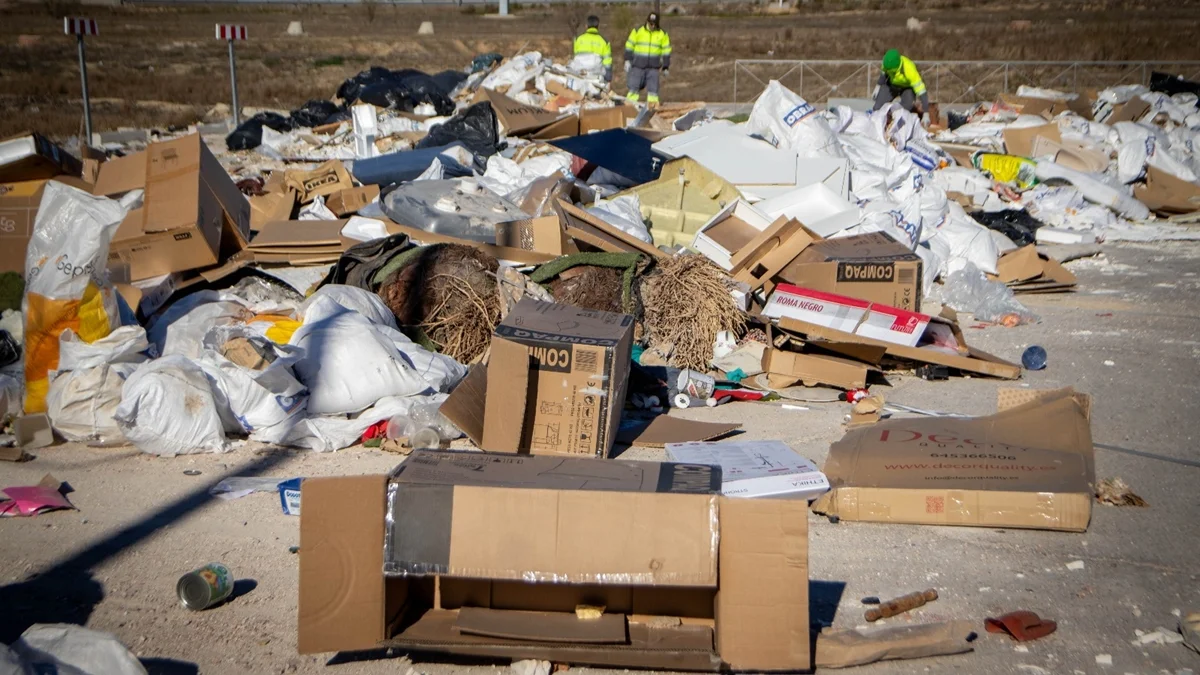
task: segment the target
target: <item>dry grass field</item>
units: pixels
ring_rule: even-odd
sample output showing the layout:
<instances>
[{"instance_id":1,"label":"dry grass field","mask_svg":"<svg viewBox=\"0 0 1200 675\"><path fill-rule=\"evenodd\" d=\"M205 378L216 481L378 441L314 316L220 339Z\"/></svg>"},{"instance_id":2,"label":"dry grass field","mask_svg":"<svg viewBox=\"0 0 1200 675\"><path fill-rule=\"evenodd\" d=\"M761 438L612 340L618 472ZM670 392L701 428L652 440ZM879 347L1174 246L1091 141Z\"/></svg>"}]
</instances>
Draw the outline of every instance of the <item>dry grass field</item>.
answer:
<instances>
[{"instance_id":1,"label":"dry grass field","mask_svg":"<svg viewBox=\"0 0 1200 675\"><path fill-rule=\"evenodd\" d=\"M248 24L251 41L237 46L242 105L290 109L311 98L331 98L341 80L371 65L437 70L464 67L476 54L493 51L509 54L534 49L559 59L569 56L571 31L589 11L601 15L603 31L619 48L624 36L649 8L647 3L593 7L580 2L567 5L517 5L515 19L486 18L482 7L390 5L377 1L360 6L242 7L195 5L80 7L61 2L11 3L0 8L0 137L31 128L62 138L81 130L80 91L74 40L62 34L61 15L87 15L99 20L101 35L87 42L96 130L130 127L165 127L197 121L212 105L230 100L225 44L213 38L215 22ZM760 6L710 2L682 5L687 15L663 17L675 48L675 64L663 95L666 100L732 101L734 59L873 59L892 46L917 59L990 60L1200 60L1194 26L1200 25L1200 3L1145 0L1138 2L1061 2L1020 4L961 0L808 0L782 14L769 13ZM288 37L285 29L292 19L303 22L304 37ZM425 20L434 22L435 35L417 36L417 26ZM905 28L909 16L928 22L919 33ZM754 72L763 79L787 70L762 67ZM755 86L750 78L738 97L744 100ZM1136 79L1136 73L1115 73L1115 79ZM851 80L856 86L868 76L863 71Z\"/></svg>"}]
</instances>

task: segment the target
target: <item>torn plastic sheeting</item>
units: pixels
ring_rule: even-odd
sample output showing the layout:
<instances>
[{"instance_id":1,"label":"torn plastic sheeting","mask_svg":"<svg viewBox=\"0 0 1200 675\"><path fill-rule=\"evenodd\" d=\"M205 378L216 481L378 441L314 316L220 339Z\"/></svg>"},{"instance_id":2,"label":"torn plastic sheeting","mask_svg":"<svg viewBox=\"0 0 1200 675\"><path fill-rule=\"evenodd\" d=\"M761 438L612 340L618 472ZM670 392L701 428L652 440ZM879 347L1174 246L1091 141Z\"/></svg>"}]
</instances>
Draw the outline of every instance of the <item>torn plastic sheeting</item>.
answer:
<instances>
[{"instance_id":1,"label":"torn plastic sheeting","mask_svg":"<svg viewBox=\"0 0 1200 675\"><path fill-rule=\"evenodd\" d=\"M307 399L305 387L293 376L292 368L304 355L303 350L289 345L279 345L238 325L214 328L204 339L204 350L197 362L211 380L219 414L227 420L231 417L252 440L268 443L279 443L305 415ZM243 339L269 363L257 370L228 359L225 351L230 340Z\"/></svg>"},{"instance_id":2,"label":"torn plastic sheeting","mask_svg":"<svg viewBox=\"0 0 1200 675\"><path fill-rule=\"evenodd\" d=\"M959 266L944 277L940 291L941 301L957 311L971 313L977 320L1008 325L1015 323L1032 323L1038 321L1038 317L1029 310L1015 298L1012 289L1002 282L989 280L976 266L968 262Z\"/></svg>"},{"instance_id":3,"label":"torn plastic sheeting","mask_svg":"<svg viewBox=\"0 0 1200 675\"><path fill-rule=\"evenodd\" d=\"M478 163L472 154L472 163L465 165L453 158L457 148L467 149L460 141L437 147L431 147L391 153L368 159L356 160L351 168L351 172L356 180L365 185L378 185L385 186L413 181L429 168L435 159L442 163L444 178L449 178L473 175L472 165Z\"/></svg>"},{"instance_id":4,"label":"torn plastic sheeting","mask_svg":"<svg viewBox=\"0 0 1200 675\"><path fill-rule=\"evenodd\" d=\"M564 152L558 152L535 157L519 164L510 159L495 155L488 158L487 169L482 177L477 182L499 196L507 197L523 190L536 180L556 174L570 175L571 155Z\"/></svg>"},{"instance_id":5,"label":"torn plastic sheeting","mask_svg":"<svg viewBox=\"0 0 1200 675\"><path fill-rule=\"evenodd\" d=\"M382 205L384 212L391 220L432 233L491 244L495 242L495 227L497 223L526 218L530 216L510 202L469 179L450 180L426 180L399 186L383 196Z\"/></svg>"},{"instance_id":6,"label":"torn plastic sheeting","mask_svg":"<svg viewBox=\"0 0 1200 675\"><path fill-rule=\"evenodd\" d=\"M650 140L640 134L621 128L549 141L550 144L627 179L637 185L655 180L659 177L665 158L652 150Z\"/></svg>"}]
</instances>

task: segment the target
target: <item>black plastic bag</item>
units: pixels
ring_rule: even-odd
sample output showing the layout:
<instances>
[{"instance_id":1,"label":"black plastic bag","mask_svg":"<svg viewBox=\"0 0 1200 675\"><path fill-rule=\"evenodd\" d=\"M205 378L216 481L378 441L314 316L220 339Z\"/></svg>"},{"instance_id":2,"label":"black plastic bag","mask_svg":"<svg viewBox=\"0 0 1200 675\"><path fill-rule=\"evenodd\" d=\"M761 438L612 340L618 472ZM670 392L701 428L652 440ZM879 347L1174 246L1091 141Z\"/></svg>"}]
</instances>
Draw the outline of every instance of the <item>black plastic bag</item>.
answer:
<instances>
[{"instance_id":1,"label":"black plastic bag","mask_svg":"<svg viewBox=\"0 0 1200 675\"><path fill-rule=\"evenodd\" d=\"M471 72L473 73L488 69L503 60L503 55L496 52L491 52L478 55L473 59L471 66Z\"/></svg>"},{"instance_id":2,"label":"black plastic bag","mask_svg":"<svg viewBox=\"0 0 1200 675\"><path fill-rule=\"evenodd\" d=\"M450 96L458 86L466 80L467 74L457 70L445 70L431 76L432 79L439 87L446 96Z\"/></svg>"},{"instance_id":3,"label":"black plastic bag","mask_svg":"<svg viewBox=\"0 0 1200 675\"><path fill-rule=\"evenodd\" d=\"M413 93L407 86L397 80L388 79L376 82L363 86L358 93L358 101L382 108L407 112L412 112L417 102Z\"/></svg>"},{"instance_id":4,"label":"black plastic bag","mask_svg":"<svg viewBox=\"0 0 1200 675\"><path fill-rule=\"evenodd\" d=\"M1154 71L1151 73L1149 89L1172 96L1178 93L1190 93L1200 96L1200 83L1184 79L1180 76ZM1196 106L1200 107L1199 99Z\"/></svg>"},{"instance_id":5,"label":"black plastic bag","mask_svg":"<svg viewBox=\"0 0 1200 675\"><path fill-rule=\"evenodd\" d=\"M311 128L327 123L327 120L339 110L338 106L329 101L315 99L309 101L299 108L292 111L290 117L295 127Z\"/></svg>"},{"instance_id":6,"label":"black plastic bag","mask_svg":"<svg viewBox=\"0 0 1200 675\"><path fill-rule=\"evenodd\" d=\"M416 144L415 149L444 146L458 141L478 156L485 158L495 154L500 150L497 117L489 102L484 101L473 105L445 122L432 127L427 136Z\"/></svg>"},{"instance_id":7,"label":"black plastic bag","mask_svg":"<svg viewBox=\"0 0 1200 675\"><path fill-rule=\"evenodd\" d=\"M266 126L277 132L285 132L294 129L291 119L272 112L261 112L246 120L227 136L226 141L228 150L248 150L256 148L261 145L262 135L262 128Z\"/></svg>"},{"instance_id":8,"label":"black plastic bag","mask_svg":"<svg viewBox=\"0 0 1200 675\"><path fill-rule=\"evenodd\" d=\"M988 228L1002 233L1020 247L1036 243L1036 230L1045 225L1024 210L1003 210L996 212L975 212L970 214L971 218Z\"/></svg>"},{"instance_id":9,"label":"black plastic bag","mask_svg":"<svg viewBox=\"0 0 1200 675\"><path fill-rule=\"evenodd\" d=\"M336 97L343 100L344 104L348 106L358 100L361 89L366 86L388 79L392 72L388 69L376 66L361 72L353 77L346 80L339 87L336 93Z\"/></svg>"},{"instance_id":10,"label":"black plastic bag","mask_svg":"<svg viewBox=\"0 0 1200 675\"><path fill-rule=\"evenodd\" d=\"M21 346L8 331L0 330L0 367L4 367L17 362L21 357Z\"/></svg>"}]
</instances>

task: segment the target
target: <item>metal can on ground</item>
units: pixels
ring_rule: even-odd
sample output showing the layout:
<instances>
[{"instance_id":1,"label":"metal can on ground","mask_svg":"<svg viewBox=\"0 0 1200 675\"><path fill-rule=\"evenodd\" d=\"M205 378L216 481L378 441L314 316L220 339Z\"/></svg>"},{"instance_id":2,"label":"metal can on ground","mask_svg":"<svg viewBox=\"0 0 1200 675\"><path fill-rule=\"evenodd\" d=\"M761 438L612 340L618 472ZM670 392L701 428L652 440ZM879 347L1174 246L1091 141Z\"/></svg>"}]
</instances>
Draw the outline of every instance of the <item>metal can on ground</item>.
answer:
<instances>
[{"instance_id":1,"label":"metal can on ground","mask_svg":"<svg viewBox=\"0 0 1200 675\"><path fill-rule=\"evenodd\" d=\"M199 568L182 576L177 583L177 594L182 605L190 610L199 611L212 607L226 600L232 594L234 581L229 568L223 564L214 562Z\"/></svg>"},{"instance_id":2,"label":"metal can on ground","mask_svg":"<svg viewBox=\"0 0 1200 675\"><path fill-rule=\"evenodd\" d=\"M679 372L676 389L680 393L686 394L692 398L704 400L711 397L715 389L715 379L707 374L693 370L686 369Z\"/></svg>"}]
</instances>

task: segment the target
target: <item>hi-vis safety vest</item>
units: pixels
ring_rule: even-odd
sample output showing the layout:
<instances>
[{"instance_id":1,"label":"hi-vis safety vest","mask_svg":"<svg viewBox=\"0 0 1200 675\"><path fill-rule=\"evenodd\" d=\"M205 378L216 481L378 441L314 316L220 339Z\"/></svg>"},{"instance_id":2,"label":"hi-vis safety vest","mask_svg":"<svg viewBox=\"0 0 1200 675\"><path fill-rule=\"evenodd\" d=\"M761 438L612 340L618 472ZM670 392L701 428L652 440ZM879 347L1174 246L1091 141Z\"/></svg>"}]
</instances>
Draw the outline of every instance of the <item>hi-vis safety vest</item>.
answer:
<instances>
[{"instance_id":1,"label":"hi-vis safety vest","mask_svg":"<svg viewBox=\"0 0 1200 675\"><path fill-rule=\"evenodd\" d=\"M671 47L669 38L666 32L662 30L652 30L643 25L631 31L625 47L625 58L634 68L653 69L670 67Z\"/></svg>"},{"instance_id":2,"label":"hi-vis safety vest","mask_svg":"<svg viewBox=\"0 0 1200 675\"><path fill-rule=\"evenodd\" d=\"M889 72L885 70L884 73L887 77L890 86L903 89L912 89L916 97L925 94L927 90L915 65L908 57L901 56L901 65L896 71Z\"/></svg>"},{"instance_id":3,"label":"hi-vis safety vest","mask_svg":"<svg viewBox=\"0 0 1200 675\"><path fill-rule=\"evenodd\" d=\"M610 44L600 34L597 28L588 28L585 32L577 37L574 42L574 54L596 54L602 57L602 65L606 68L611 68L612 64L612 56Z\"/></svg>"}]
</instances>

